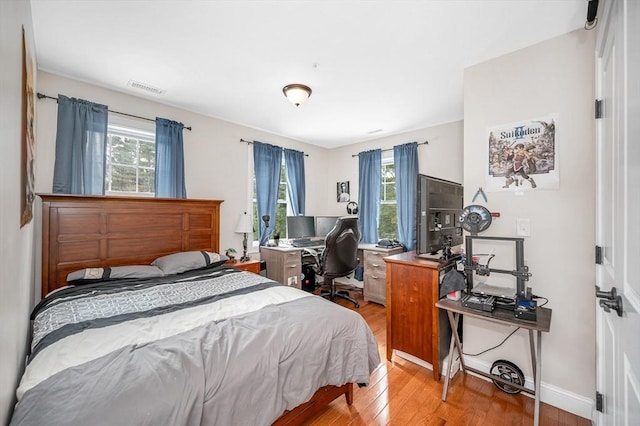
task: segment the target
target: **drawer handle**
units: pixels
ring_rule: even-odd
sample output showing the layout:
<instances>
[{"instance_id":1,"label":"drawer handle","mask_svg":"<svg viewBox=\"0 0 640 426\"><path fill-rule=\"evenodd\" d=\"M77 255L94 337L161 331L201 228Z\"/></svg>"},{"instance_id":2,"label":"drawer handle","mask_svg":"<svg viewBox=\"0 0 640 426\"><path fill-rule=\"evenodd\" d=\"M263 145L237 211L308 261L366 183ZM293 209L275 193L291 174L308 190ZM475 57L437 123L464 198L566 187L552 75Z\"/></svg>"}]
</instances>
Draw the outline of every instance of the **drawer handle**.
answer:
<instances>
[{"instance_id":1,"label":"drawer handle","mask_svg":"<svg viewBox=\"0 0 640 426\"><path fill-rule=\"evenodd\" d=\"M380 264L376 263L372 263L371 266L376 267L382 266Z\"/></svg>"}]
</instances>

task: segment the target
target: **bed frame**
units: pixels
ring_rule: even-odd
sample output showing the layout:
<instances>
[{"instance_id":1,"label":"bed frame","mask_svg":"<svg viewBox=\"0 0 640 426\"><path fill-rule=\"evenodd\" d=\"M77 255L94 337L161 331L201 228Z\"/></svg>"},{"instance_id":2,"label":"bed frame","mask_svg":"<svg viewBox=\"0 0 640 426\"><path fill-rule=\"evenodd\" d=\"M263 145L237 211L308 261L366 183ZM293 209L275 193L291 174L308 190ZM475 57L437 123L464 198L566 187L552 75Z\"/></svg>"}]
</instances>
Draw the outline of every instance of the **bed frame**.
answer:
<instances>
[{"instance_id":1,"label":"bed frame","mask_svg":"<svg viewBox=\"0 0 640 426\"><path fill-rule=\"evenodd\" d=\"M66 278L69 273L83 268L143 264L149 264L158 257L180 251L201 250L219 252L220 210L221 200L206 200L130 197L87 196L54 194L38 194L42 200L42 297L54 290L66 285ZM319 389L309 401L284 414L274 424L279 426L299 424L321 410L340 395L345 395L348 405L353 401L353 383L337 386L326 386Z\"/></svg>"}]
</instances>

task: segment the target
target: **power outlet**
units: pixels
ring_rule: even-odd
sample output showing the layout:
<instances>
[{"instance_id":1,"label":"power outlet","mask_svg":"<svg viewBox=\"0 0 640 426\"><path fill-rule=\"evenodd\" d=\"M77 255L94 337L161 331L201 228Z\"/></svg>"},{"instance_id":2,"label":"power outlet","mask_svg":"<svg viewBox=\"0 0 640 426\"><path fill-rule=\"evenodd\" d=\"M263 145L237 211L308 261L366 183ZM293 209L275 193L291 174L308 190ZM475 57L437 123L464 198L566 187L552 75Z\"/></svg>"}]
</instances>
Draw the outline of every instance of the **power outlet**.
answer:
<instances>
[{"instance_id":1,"label":"power outlet","mask_svg":"<svg viewBox=\"0 0 640 426\"><path fill-rule=\"evenodd\" d=\"M531 229L530 228L530 219L528 218L517 218L517 236L524 237L529 237Z\"/></svg>"}]
</instances>

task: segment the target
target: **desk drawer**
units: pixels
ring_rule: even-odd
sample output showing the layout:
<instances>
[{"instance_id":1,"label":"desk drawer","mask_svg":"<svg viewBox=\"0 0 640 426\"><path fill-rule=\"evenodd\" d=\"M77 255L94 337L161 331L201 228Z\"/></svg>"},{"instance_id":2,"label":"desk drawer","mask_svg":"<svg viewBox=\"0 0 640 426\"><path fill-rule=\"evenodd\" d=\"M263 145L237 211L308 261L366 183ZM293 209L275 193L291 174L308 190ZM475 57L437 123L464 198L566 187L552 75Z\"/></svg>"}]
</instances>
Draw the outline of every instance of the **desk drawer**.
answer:
<instances>
[{"instance_id":1,"label":"desk drawer","mask_svg":"<svg viewBox=\"0 0 640 426\"><path fill-rule=\"evenodd\" d=\"M292 265L296 265L301 264L301 253L297 251L293 252L285 253L283 257L283 263L285 264Z\"/></svg>"},{"instance_id":2,"label":"desk drawer","mask_svg":"<svg viewBox=\"0 0 640 426\"><path fill-rule=\"evenodd\" d=\"M403 251L403 247L398 247L393 249L379 250L363 250L364 264L364 286L363 293L365 301L370 301L386 305L386 264L383 258Z\"/></svg>"},{"instance_id":3,"label":"desk drawer","mask_svg":"<svg viewBox=\"0 0 640 426\"><path fill-rule=\"evenodd\" d=\"M365 270L370 269L381 269L384 271L386 270L386 266L384 260L383 262L383 258L389 254L375 251L364 250L364 262Z\"/></svg>"},{"instance_id":4,"label":"desk drawer","mask_svg":"<svg viewBox=\"0 0 640 426\"><path fill-rule=\"evenodd\" d=\"M364 260L364 283L363 294L365 301L370 301L384 305L386 304L386 265L382 258L388 254L385 252L371 251L365 250L363 254Z\"/></svg>"},{"instance_id":5,"label":"desk drawer","mask_svg":"<svg viewBox=\"0 0 640 426\"><path fill-rule=\"evenodd\" d=\"M283 284L298 288L302 287L300 279L302 271L301 250L283 250L276 248L265 248L261 249L261 258L267 262L267 277Z\"/></svg>"},{"instance_id":6,"label":"desk drawer","mask_svg":"<svg viewBox=\"0 0 640 426\"><path fill-rule=\"evenodd\" d=\"M363 293L366 301L372 301L386 306L386 280L385 276L371 275L365 273L364 281L365 283Z\"/></svg>"}]
</instances>

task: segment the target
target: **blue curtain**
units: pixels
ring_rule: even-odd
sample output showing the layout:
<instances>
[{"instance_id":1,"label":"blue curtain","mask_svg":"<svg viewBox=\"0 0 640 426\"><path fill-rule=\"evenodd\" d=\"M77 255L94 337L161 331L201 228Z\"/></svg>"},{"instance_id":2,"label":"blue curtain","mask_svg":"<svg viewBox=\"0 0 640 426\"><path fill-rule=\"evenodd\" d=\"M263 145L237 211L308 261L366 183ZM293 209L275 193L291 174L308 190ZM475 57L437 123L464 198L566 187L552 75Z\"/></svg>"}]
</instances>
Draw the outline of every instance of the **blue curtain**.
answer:
<instances>
[{"instance_id":1,"label":"blue curtain","mask_svg":"<svg viewBox=\"0 0 640 426\"><path fill-rule=\"evenodd\" d=\"M368 151L359 153L359 193L358 202L359 220L361 228L362 237L362 241L366 243L375 243L378 239L378 225L379 211L381 199L380 193L381 189L381 149Z\"/></svg>"},{"instance_id":2,"label":"blue curtain","mask_svg":"<svg viewBox=\"0 0 640 426\"><path fill-rule=\"evenodd\" d=\"M418 161L417 142L413 142L401 145L394 146L394 161L396 184L397 217L398 239L409 251L416 249L416 216Z\"/></svg>"},{"instance_id":3,"label":"blue curtain","mask_svg":"<svg viewBox=\"0 0 640 426\"><path fill-rule=\"evenodd\" d=\"M261 247L267 244L275 223L276 205L277 201L282 158L282 148L277 146L254 141L253 144L254 166L254 171L256 179L256 185L257 211L259 227L259 239ZM270 216L269 229L266 228L262 218L266 215Z\"/></svg>"},{"instance_id":4,"label":"blue curtain","mask_svg":"<svg viewBox=\"0 0 640 426\"><path fill-rule=\"evenodd\" d=\"M104 195L104 184L106 153L106 141L108 117L107 106L93 103L88 101L58 95L58 112L57 119L56 152L54 166L53 193L96 195Z\"/></svg>"},{"instance_id":5,"label":"blue curtain","mask_svg":"<svg viewBox=\"0 0 640 426\"><path fill-rule=\"evenodd\" d=\"M184 163L183 138L183 131L184 125L181 123L161 118L156 118L156 159L155 182L155 197L183 198L187 197L185 184Z\"/></svg>"},{"instance_id":6,"label":"blue curtain","mask_svg":"<svg viewBox=\"0 0 640 426\"><path fill-rule=\"evenodd\" d=\"M305 178L304 157L304 153L302 152L290 149L284 149L284 153L286 172L287 189L289 198L289 205L294 216L300 215L304 215L305 211L305 199L306 195L305 190Z\"/></svg>"}]
</instances>

